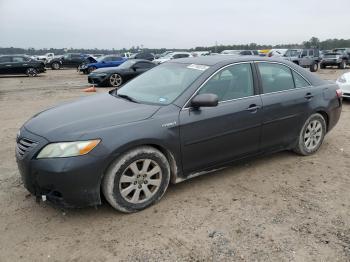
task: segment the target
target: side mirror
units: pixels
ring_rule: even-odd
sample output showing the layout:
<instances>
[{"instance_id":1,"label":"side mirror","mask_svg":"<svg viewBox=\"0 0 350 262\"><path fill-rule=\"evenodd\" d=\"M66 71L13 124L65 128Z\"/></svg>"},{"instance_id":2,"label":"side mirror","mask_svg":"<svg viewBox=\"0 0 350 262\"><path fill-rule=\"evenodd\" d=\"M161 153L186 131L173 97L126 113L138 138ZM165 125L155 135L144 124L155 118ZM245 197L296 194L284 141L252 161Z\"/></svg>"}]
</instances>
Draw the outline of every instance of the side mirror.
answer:
<instances>
[{"instance_id":1,"label":"side mirror","mask_svg":"<svg viewBox=\"0 0 350 262\"><path fill-rule=\"evenodd\" d=\"M208 94L201 94L197 95L193 98L191 102L191 106L194 108L207 107L214 107L218 105L218 96L214 94L206 93Z\"/></svg>"}]
</instances>

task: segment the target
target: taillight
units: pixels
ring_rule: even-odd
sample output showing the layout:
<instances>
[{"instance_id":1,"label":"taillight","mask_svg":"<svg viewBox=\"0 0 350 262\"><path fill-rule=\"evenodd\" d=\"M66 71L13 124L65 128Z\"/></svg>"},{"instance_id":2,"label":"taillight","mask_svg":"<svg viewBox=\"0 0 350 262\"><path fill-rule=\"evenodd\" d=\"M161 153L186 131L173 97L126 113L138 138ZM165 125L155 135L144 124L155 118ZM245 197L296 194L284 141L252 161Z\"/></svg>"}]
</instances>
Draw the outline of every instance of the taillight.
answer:
<instances>
[{"instance_id":1,"label":"taillight","mask_svg":"<svg viewBox=\"0 0 350 262\"><path fill-rule=\"evenodd\" d=\"M342 98L343 94L343 93L341 89L337 89L336 92L338 98Z\"/></svg>"}]
</instances>

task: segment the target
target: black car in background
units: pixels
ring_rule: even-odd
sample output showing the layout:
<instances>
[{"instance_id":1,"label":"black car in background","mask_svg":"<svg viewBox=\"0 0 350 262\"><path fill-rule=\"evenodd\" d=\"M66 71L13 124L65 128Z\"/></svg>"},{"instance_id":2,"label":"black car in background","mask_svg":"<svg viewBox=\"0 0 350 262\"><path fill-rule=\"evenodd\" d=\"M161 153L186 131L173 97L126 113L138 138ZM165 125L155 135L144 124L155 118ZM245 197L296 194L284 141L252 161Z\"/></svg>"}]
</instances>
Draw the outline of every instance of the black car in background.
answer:
<instances>
[{"instance_id":1,"label":"black car in background","mask_svg":"<svg viewBox=\"0 0 350 262\"><path fill-rule=\"evenodd\" d=\"M342 94L337 84L320 78L299 66L289 61L248 56L217 56L175 59L162 64L128 82L120 88L106 93L94 95L41 112L25 123L17 135L16 154L17 162L25 187L33 194L40 198L73 207L101 205L101 193L114 208L124 212L133 212L144 209L162 198L170 182L175 183L230 165L234 161L283 150L292 150L301 155L307 156L316 153L321 146L325 136L338 122L342 108Z\"/></svg>"},{"instance_id":2,"label":"black car in background","mask_svg":"<svg viewBox=\"0 0 350 262\"><path fill-rule=\"evenodd\" d=\"M57 70L61 68L77 68L88 59L92 60L91 61L90 64L92 62L96 62L96 60L86 55L77 53L68 53L60 57L56 58L55 58L49 61L46 65L48 67L54 70Z\"/></svg>"},{"instance_id":3,"label":"black car in background","mask_svg":"<svg viewBox=\"0 0 350 262\"><path fill-rule=\"evenodd\" d=\"M88 83L93 84L100 86L104 86L119 87L123 84L135 77L139 75L156 66L154 63L147 60L139 59L130 59L117 67L113 67L97 69L88 75Z\"/></svg>"},{"instance_id":4,"label":"black car in background","mask_svg":"<svg viewBox=\"0 0 350 262\"><path fill-rule=\"evenodd\" d=\"M28 56L24 55L0 55L0 74L25 74L28 76L35 76L41 73L45 72L45 65L43 62L36 60L33 59Z\"/></svg>"},{"instance_id":5,"label":"black car in background","mask_svg":"<svg viewBox=\"0 0 350 262\"><path fill-rule=\"evenodd\" d=\"M135 54L130 57L130 59L143 59L151 61L153 61L155 58L154 54L147 52L142 52Z\"/></svg>"}]
</instances>

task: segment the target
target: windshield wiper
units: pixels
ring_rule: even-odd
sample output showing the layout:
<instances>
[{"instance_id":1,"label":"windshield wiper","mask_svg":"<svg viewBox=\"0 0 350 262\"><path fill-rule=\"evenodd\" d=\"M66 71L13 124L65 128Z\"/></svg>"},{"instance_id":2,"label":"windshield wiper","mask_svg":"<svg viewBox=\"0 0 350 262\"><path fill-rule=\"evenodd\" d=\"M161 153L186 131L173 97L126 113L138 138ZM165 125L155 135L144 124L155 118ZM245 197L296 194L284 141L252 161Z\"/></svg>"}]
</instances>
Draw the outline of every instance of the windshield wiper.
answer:
<instances>
[{"instance_id":1,"label":"windshield wiper","mask_svg":"<svg viewBox=\"0 0 350 262\"><path fill-rule=\"evenodd\" d=\"M117 96L130 101L136 103L138 103L138 101L137 101L133 98L127 95L123 94L118 94L116 91L116 94Z\"/></svg>"}]
</instances>

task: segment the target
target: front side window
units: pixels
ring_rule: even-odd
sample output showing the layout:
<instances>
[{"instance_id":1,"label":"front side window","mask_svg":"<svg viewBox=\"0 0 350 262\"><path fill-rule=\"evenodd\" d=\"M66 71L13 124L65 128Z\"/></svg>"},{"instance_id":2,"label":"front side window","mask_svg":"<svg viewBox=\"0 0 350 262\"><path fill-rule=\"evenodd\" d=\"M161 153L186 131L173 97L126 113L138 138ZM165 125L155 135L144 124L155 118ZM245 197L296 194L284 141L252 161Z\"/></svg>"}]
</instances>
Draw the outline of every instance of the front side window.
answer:
<instances>
[{"instance_id":1,"label":"front side window","mask_svg":"<svg viewBox=\"0 0 350 262\"><path fill-rule=\"evenodd\" d=\"M11 62L11 57L9 56L1 56L0 59L0 63L6 63Z\"/></svg>"},{"instance_id":2,"label":"front side window","mask_svg":"<svg viewBox=\"0 0 350 262\"><path fill-rule=\"evenodd\" d=\"M270 63L266 63L260 62L262 63L257 63L261 77L262 85L264 93L269 93L287 90L295 88L292 74L291 70L286 66L279 64Z\"/></svg>"},{"instance_id":3,"label":"front side window","mask_svg":"<svg viewBox=\"0 0 350 262\"><path fill-rule=\"evenodd\" d=\"M248 62L243 64L238 64L227 67L223 69L214 75L200 90L198 94L208 93L215 94L218 96L219 101L224 101L246 97L254 95L254 85L253 83L251 66Z\"/></svg>"}]
</instances>

